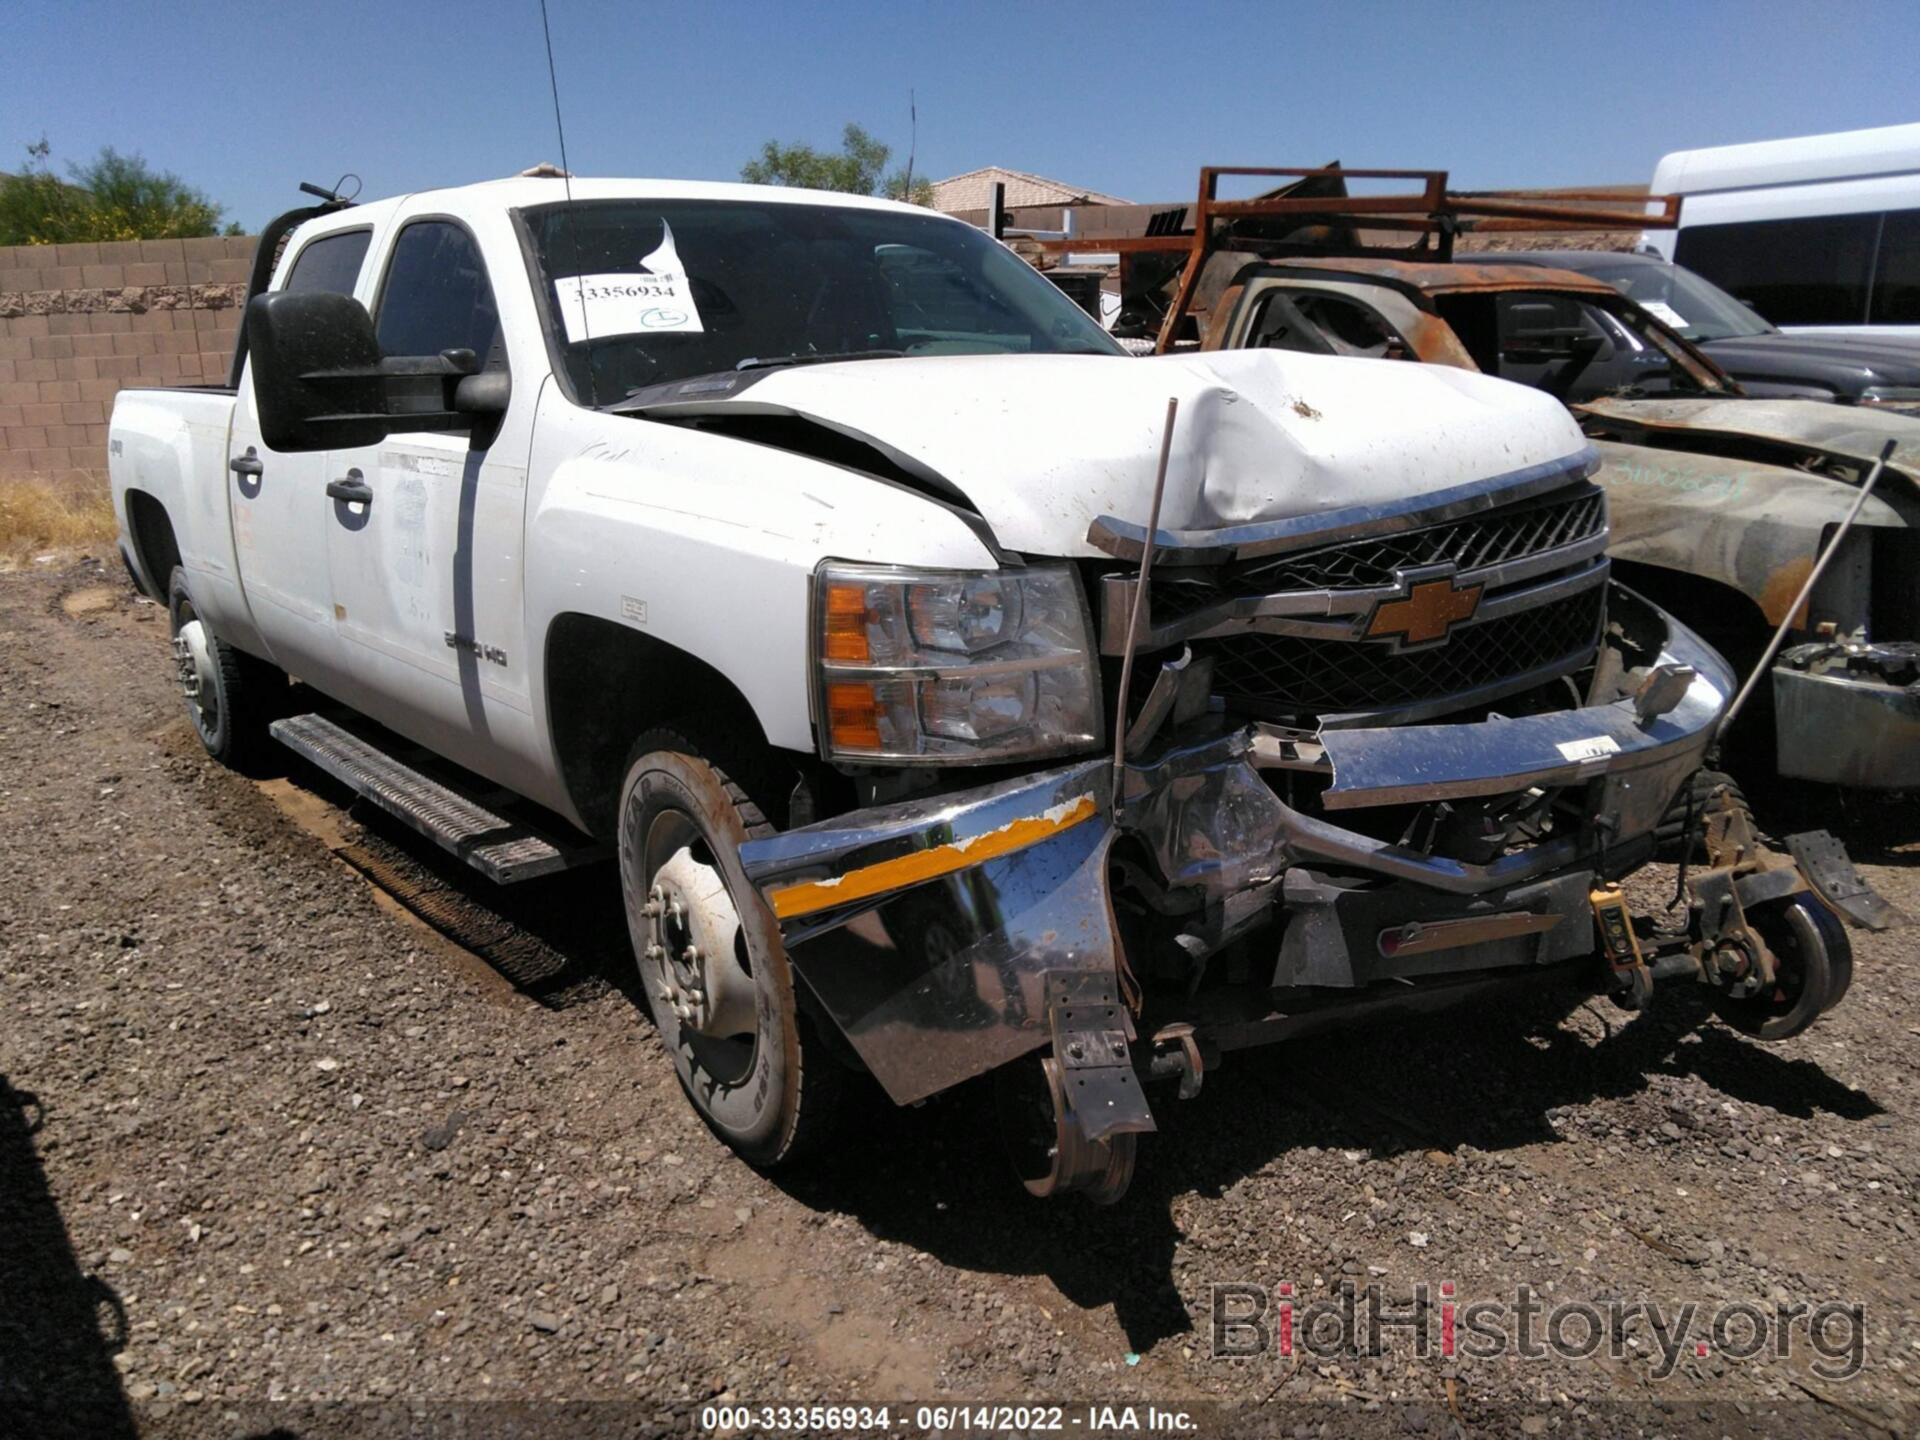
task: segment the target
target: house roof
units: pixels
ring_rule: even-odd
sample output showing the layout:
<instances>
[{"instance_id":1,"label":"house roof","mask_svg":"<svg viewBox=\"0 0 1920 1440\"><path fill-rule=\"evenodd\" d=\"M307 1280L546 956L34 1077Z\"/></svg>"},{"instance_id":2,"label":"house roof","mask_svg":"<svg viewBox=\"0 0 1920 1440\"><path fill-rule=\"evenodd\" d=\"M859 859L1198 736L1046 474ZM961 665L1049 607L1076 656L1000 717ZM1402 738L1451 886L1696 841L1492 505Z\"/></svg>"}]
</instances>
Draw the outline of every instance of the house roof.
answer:
<instances>
[{"instance_id":1,"label":"house roof","mask_svg":"<svg viewBox=\"0 0 1920 1440\"><path fill-rule=\"evenodd\" d=\"M1005 205L1009 207L1072 204L1125 205L1132 202L1107 194L1077 187L1041 176L997 166L989 166L934 182L934 208L945 212L984 209L990 205L992 186L997 182L1005 186Z\"/></svg>"}]
</instances>

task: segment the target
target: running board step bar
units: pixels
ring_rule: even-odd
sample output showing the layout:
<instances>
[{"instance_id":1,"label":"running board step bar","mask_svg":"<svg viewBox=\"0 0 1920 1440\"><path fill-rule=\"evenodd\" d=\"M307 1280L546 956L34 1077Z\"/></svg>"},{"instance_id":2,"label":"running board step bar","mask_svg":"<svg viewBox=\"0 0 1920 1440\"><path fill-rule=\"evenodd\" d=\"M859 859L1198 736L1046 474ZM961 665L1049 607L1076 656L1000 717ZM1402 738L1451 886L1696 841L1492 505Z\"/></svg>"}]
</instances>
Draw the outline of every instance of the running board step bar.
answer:
<instances>
[{"instance_id":1,"label":"running board step bar","mask_svg":"<svg viewBox=\"0 0 1920 1440\"><path fill-rule=\"evenodd\" d=\"M419 771L367 738L322 715L308 714L275 721L270 727L272 738L499 884L514 883L607 858L608 848L585 839L561 840L521 818L502 814L490 807L499 791L480 795ZM466 777L477 787L477 777Z\"/></svg>"}]
</instances>

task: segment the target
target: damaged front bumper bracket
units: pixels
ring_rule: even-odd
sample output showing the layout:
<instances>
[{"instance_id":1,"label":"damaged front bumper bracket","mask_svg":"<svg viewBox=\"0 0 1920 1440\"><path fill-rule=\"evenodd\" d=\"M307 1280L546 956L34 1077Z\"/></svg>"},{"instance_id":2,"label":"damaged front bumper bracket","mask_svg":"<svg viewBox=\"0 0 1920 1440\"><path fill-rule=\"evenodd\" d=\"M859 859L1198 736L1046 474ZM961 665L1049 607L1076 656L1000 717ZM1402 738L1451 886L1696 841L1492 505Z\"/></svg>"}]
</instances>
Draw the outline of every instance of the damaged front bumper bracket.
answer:
<instances>
[{"instance_id":1,"label":"damaged front bumper bracket","mask_svg":"<svg viewBox=\"0 0 1920 1440\"><path fill-rule=\"evenodd\" d=\"M1116 822L1110 762L1100 757L958 793L877 806L743 845L742 864L780 922L794 969L894 1101L912 1103L1048 1045L1053 1038L1051 982L1089 976L1116 985L1123 968L1108 882L1109 849L1123 832L1145 847L1168 888L1190 890L1238 934L1275 905L1338 914L1352 902L1318 866L1398 884L1372 903L1411 899L1390 925L1483 917L1489 909L1583 916L1578 923L1514 925L1512 937L1470 950L1415 946L1399 957L1372 955L1333 982L1353 986L1390 973L1454 969L1490 946L1526 959L1592 951L1584 890L1602 849L1648 837L1682 784L1699 765L1733 684L1722 661L1677 625L1665 632L1658 663L1691 668L1693 678L1671 711L1642 719L1630 700L1476 723L1322 730L1319 739L1333 768L1329 810L1512 792L1535 786L1587 786L1588 834L1551 839L1481 865L1390 844L1286 805L1261 774L1262 744L1254 726L1190 744L1170 744L1126 764L1124 805ZM1121 1030L1133 1042L1132 1018L1121 1008Z\"/></svg>"}]
</instances>

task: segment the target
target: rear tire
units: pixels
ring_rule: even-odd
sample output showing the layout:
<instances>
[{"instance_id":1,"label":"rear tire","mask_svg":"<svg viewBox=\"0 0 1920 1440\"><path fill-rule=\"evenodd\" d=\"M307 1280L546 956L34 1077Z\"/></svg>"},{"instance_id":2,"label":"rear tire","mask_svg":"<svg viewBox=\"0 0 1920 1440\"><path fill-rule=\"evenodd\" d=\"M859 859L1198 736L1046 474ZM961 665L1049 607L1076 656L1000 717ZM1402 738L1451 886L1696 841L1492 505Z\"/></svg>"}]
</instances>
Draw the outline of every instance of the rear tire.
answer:
<instances>
[{"instance_id":1,"label":"rear tire","mask_svg":"<svg viewBox=\"0 0 1920 1440\"><path fill-rule=\"evenodd\" d=\"M687 1098L711 1129L742 1157L760 1168L787 1164L821 1147L843 1107L847 1076L799 1008L789 962L774 917L746 879L737 854L740 843L776 833L760 806L733 777L748 774L751 750L722 740L709 746L675 730L652 730L635 743L621 790L618 815L618 855L629 932L649 1008Z\"/></svg>"},{"instance_id":2,"label":"rear tire","mask_svg":"<svg viewBox=\"0 0 1920 1440\"><path fill-rule=\"evenodd\" d=\"M282 713L288 684L284 673L272 665L240 651L217 637L195 609L184 568L176 565L168 579L168 614L177 670L190 722L207 753L224 765L247 773L260 769L270 752L269 724Z\"/></svg>"}]
</instances>

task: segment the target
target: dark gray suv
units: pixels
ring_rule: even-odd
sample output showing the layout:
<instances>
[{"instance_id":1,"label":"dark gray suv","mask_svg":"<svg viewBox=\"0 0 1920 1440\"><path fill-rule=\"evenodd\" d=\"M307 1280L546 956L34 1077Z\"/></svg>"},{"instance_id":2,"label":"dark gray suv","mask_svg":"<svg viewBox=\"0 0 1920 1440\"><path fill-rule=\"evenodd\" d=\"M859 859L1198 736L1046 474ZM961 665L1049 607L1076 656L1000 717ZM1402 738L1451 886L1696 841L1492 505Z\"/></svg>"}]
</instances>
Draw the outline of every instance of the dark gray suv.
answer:
<instances>
[{"instance_id":1,"label":"dark gray suv","mask_svg":"<svg viewBox=\"0 0 1920 1440\"><path fill-rule=\"evenodd\" d=\"M1655 256L1602 251L1544 250L1499 254L1500 263L1527 264L1574 271L1609 283L1703 350L1752 397L1801 398L1884 406L1920 414L1920 342L1881 336L1850 337L1782 332L1741 301L1695 272Z\"/></svg>"}]
</instances>

